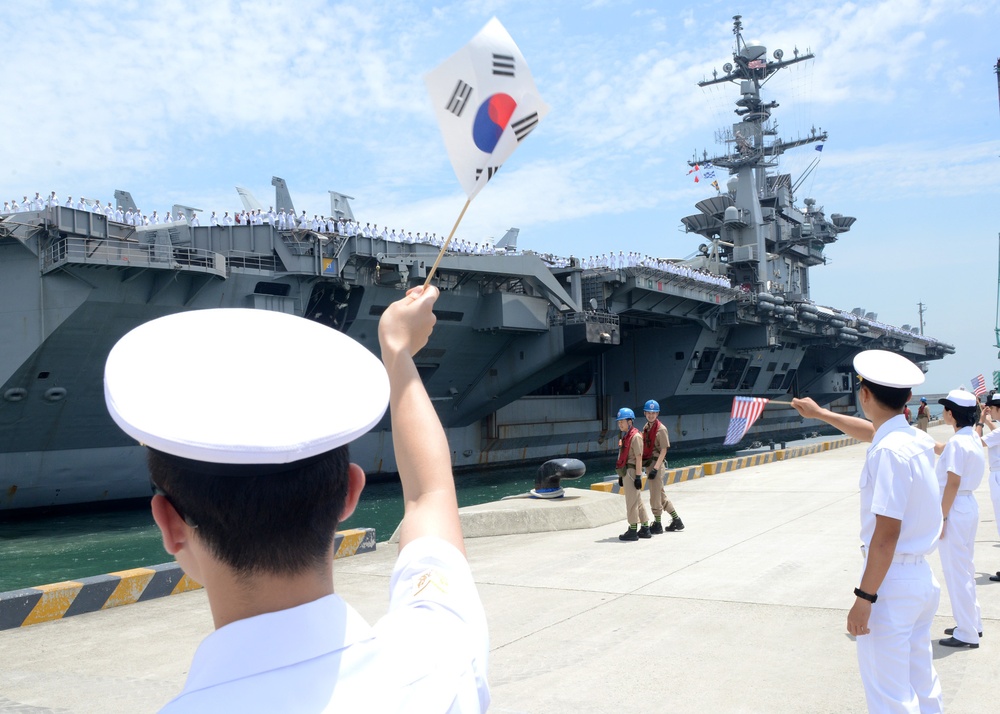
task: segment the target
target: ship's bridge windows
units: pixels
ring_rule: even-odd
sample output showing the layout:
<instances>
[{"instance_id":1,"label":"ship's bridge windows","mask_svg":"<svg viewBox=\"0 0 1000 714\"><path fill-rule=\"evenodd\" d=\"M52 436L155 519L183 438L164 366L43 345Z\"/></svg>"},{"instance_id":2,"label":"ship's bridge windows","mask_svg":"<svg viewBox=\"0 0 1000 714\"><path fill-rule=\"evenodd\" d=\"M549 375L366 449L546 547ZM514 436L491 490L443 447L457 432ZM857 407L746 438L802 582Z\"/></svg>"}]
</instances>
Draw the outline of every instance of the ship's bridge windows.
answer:
<instances>
[{"instance_id":1,"label":"ship's bridge windows","mask_svg":"<svg viewBox=\"0 0 1000 714\"><path fill-rule=\"evenodd\" d=\"M761 366L753 366L748 369L740 384L740 390L752 390L756 382L761 370Z\"/></svg>"},{"instance_id":2,"label":"ship's bridge windows","mask_svg":"<svg viewBox=\"0 0 1000 714\"><path fill-rule=\"evenodd\" d=\"M747 358L724 357L720 371L713 383L713 389L720 390L735 390L741 382L742 375L749 361Z\"/></svg>"},{"instance_id":3,"label":"ship's bridge windows","mask_svg":"<svg viewBox=\"0 0 1000 714\"><path fill-rule=\"evenodd\" d=\"M699 357L695 373L692 379L692 383L705 383L710 375L711 369L714 364L719 350L705 349Z\"/></svg>"},{"instance_id":4,"label":"ship's bridge windows","mask_svg":"<svg viewBox=\"0 0 1000 714\"><path fill-rule=\"evenodd\" d=\"M788 372L782 385L782 389L787 392L791 387L794 381L796 375L796 371L797 370L793 369Z\"/></svg>"},{"instance_id":5,"label":"ship's bridge windows","mask_svg":"<svg viewBox=\"0 0 1000 714\"><path fill-rule=\"evenodd\" d=\"M255 285L254 294L278 296L284 297L290 295L290 284L265 281L260 281Z\"/></svg>"},{"instance_id":6,"label":"ship's bridge windows","mask_svg":"<svg viewBox=\"0 0 1000 714\"><path fill-rule=\"evenodd\" d=\"M784 372L773 375L769 385L768 390L776 390L780 389L785 376Z\"/></svg>"}]
</instances>

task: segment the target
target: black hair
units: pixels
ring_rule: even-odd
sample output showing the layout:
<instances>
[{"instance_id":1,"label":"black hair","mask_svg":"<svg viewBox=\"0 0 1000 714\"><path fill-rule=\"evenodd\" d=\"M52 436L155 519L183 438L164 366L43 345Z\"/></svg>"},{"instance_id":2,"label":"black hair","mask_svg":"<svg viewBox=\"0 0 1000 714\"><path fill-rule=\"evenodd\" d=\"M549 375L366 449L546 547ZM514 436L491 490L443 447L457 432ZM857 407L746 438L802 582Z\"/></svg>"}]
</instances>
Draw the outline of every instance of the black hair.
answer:
<instances>
[{"instance_id":1,"label":"black hair","mask_svg":"<svg viewBox=\"0 0 1000 714\"><path fill-rule=\"evenodd\" d=\"M211 476L198 467L198 463L149 449L148 465L153 483L164 492L181 515L197 526L197 536L216 558L230 567L241 577L263 574L298 574L324 564L333 545L337 525L347 497L349 454L346 444L320 457L309 459L280 473L244 475L247 467L210 465Z\"/></svg>"},{"instance_id":2,"label":"black hair","mask_svg":"<svg viewBox=\"0 0 1000 714\"><path fill-rule=\"evenodd\" d=\"M977 406L964 407L956 404L948 400L942 400L944 409L950 411L955 421L958 428L970 427L978 421L978 410Z\"/></svg>"},{"instance_id":3,"label":"black hair","mask_svg":"<svg viewBox=\"0 0 1000 714\"><path fill-rule=\"evenodd\" d=\"M861 383L861 387L867 388L877 402L881 404L885 407L894 411L901 412L904 408L912 395L911 389L907 387L899 388L887 386L871 382L864 379Z\"/></svg>"}]
</instances>

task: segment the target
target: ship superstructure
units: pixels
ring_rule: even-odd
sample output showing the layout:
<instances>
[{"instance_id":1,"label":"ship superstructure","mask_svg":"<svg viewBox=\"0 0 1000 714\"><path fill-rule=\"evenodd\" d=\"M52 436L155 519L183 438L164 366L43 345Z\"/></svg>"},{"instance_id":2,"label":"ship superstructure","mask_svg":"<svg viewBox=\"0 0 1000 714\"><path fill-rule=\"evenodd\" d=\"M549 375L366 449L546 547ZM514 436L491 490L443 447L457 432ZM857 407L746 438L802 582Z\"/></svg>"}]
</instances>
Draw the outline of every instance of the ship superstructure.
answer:
<instances>
[{"instance_id":1,"label":"ship superstructure","mask_svg":"<svg viewBox=\"0 0 1000 714\"><path fill-rule=\"evenodd\" d=\"M418 368L446 429L456 471L564 455L609 455L617 450L616 410L656 398L675 450L720 449L733 396L808 396L852 410L851 358L860 348L877 347L897 351L919 362L941 358L954 349L932 338L880 323L872 312L837 310L810 301L809 268L825 263L824 249L850 228L855 219L825 212L810 199L796 207L791 176L769 171L782 151L826 138L820 131L796 142L777 139L768 120L776 104L762 102L759 87L771 74L794 62L744 43L737 16L735 58L713 82L735 82L741 91L726 153L703 160L732 173L723 191L696 204L699 212L682 220L686 229L705 238L700 254L691 260L597 267L516 249L517 229L509 230L494 254L447 254L433 279L441 290L435 332L417 358ZM0 319L0 510L148 496L143 450L115 426L104 408L102 374L107 353L123 334L145 321L177 311L223 306L275 310L306 317L343 331L377 354L377 322L383 310L410 286L422 283L439 250L433 244L400 242L381 237L250 224L194 226L192 207L175 207L182 220L137 228L87 210L54 205L0 217L0 289L5 297ZM283 411L284 374L308 369L318 381L352 379L331 369L320 355L303 354L297 364L259 364L262 413ZM352 459L370 473L395 472L388 418L352 445ZM789 408L766 412L747 438L761 440L789 438L815 429ZM354 218L348 196L331 191L331 216ZM287 185L275 176L276 206L295 212ZM248 210L257 203L245 189L237 189ZM117 191L116 202L135 207L127 191Z\"/></svg>"}]
</instances>

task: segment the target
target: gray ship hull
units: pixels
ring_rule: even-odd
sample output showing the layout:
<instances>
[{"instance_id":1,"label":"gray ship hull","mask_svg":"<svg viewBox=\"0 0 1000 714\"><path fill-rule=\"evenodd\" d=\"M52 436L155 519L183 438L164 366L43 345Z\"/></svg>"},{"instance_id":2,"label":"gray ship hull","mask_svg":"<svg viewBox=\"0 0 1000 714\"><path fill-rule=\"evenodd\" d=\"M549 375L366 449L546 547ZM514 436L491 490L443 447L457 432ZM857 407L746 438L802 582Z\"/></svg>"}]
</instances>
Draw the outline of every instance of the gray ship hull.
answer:
<instances>
[{"instance_id":1,"label":"gray ship hull","mask_svg":"<svg viewBox=\"0 0 1000 714\"><path fill-rule=\"evenodd\" d=\"M795 206L791 176L772 173L776 157L786 150L827 138L822 132L794 141L780 141L759 90L770 74L812 55L769 61L764 47L744 44L737 16L735 61L710 83L731 82L740 86L736 124L722 133L728 150L710 161L731 174L725 189L695 205L699 212L681 219L686 230L705 240L696 259L591 264L514 250L517 230L509 231L498 254L476 255L448 252L433 279L439 290L434 334L415 362L447 434L456 471L567 456L609 456L617 451L616 411L656 399L675 452L721 448L734 397L751 395L781 401L804 395L851 412L855 388L851 360L863 348L897 351L922 364L955 351L946 343L879 322L875 314L816 305L809 297L809 270L826 262L825 249L852 228L854 217L824 213L812 198ZM51 207L0 218L0 511L136 497L148 493L143 450L113 424L103 404L103 369L107 354L121 335L149 320L178 311L225 307L264 309L298 315L342 331L378 355L377 327L380 314L409 287L422 284L439 250L428 243L400 243L348 229L326 234L254 225L192 227L185 221L136 228L83 209ZM352 379L330 369L321 355L303 354L297 364L258 364L261 414L283 413L286 375L305 370L319 381ZM746 436L745 442L780 441L817 430L786 406L771 405ZM371 474L396 470L388 417L352 446L352 458ZM274 177L277 207L293 212L285 181ZM345 196L335 193L330 215L353 218ZM120 190L115 197L130 204L131 196Z\"/></svg>"}]
</instances>

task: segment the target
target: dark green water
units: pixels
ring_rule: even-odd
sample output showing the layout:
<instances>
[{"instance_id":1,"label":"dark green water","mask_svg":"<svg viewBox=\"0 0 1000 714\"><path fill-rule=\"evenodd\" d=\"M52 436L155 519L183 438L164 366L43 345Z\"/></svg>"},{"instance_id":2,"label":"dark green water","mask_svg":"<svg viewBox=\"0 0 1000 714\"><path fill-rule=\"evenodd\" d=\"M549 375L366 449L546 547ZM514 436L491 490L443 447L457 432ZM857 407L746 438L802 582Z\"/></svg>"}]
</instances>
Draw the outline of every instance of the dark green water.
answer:
<instances>
[{"instance_id":1,"label":"dark green water","mask_svg":"<svg viewBox=\"0 0 1000 714\"><path fill-rule=\"evenodd\" d=\"M0 523L0 592L168 562L172 559L163 550L160 538L149 511L148 501L142 500L114 508ZM402 491L399 481L368 482L354 515L342 524L341 528L372 527L379 542L391 537L402 516ZM483 474L460 474L456 480L459 506L479 504L526 492L533 488L537 463L530 466L488 471ZM587 474L575 481L563 481L564 486L585 488L614 474L613 459L587 460ZM670 466L682 466L720 458L709 455L671 459Z\"/></svg>"}]
</instances>

